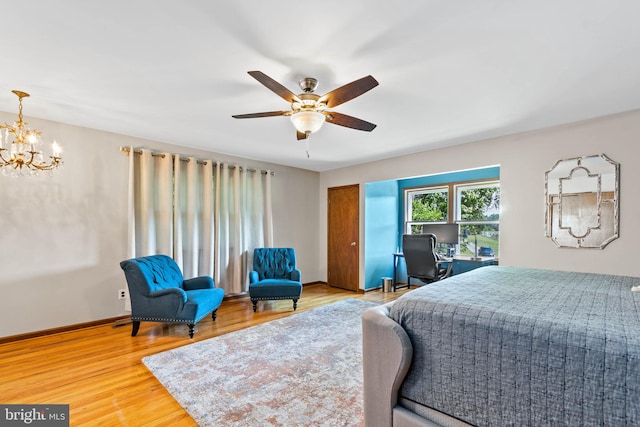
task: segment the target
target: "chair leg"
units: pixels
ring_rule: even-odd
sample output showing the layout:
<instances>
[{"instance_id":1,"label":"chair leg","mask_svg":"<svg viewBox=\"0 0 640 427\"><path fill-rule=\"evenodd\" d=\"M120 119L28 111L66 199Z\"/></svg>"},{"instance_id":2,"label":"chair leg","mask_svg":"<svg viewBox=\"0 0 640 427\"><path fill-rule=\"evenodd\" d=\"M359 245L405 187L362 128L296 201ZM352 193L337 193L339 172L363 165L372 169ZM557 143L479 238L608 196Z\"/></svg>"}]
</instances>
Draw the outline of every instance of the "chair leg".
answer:
<instances>
[{"instance_id":1,"label":"chair leg","mask_svg":"<svg viewBox=\"0 0 640 427\"><path fill-rule=\"evenodd\" d=\"M295 311L297 308L297 303L298 299L293 299L293 310Z\"/></svg>"},{"instance_id":2,"label":"chair leg","mask_svg":"<svg viewBox=\"0 0 640 427\"><path fill-rule=\"evenodd\" d=\"M212 320L215 321L217 316L217 310L214 310L212 313Z\"/></svg>"},{"instance_id":3,"label":"chair leg","mask_svg":"<svg viewBox=\"0 0 640 427\"><path fill-rule=\"evenodd\" d=\"M253 306L253 312L255 313L257 310L257 300L252 300Z\"/></svg>"},{"instance_id":4,"label":"chair leg","mask_svg":"<svg viewBox=\"0 0 640 427\"><path fill-rule=\"evenodd\" d=\"M192 338L193 338L194 334L194 326L196 325L192 324L188 324L189 330L189 337Z\"/></svg>"},{"instance_id":5,"label":"chair leg","mask_svg":"<svg viewBox=\"0 0 640 427\"><path fill-rule=\"evenodd\" d=\"M132 331L131 336L134 337L138 332L140 325L140 321L132 321Z\"/></svg>"}]
</instances>

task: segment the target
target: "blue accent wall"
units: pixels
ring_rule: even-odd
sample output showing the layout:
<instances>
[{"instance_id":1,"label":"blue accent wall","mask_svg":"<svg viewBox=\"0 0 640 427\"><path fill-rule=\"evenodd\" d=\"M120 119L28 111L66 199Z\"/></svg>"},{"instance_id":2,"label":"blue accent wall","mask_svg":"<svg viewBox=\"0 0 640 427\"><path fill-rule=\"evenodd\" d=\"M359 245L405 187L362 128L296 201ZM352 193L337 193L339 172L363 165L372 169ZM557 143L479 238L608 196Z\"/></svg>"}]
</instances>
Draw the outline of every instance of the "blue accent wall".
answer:
<instances>
[{"instance_id":1,"label":"blue accent wall","mask_svg":"<svg viewBox=\"0 0 640 427\"><path fill-rule=\"evenodd\" d=\"M398 203L398 181L391 180L365 184L365 198L364 221L365 234L364 239L364 272L365 276L364 285L365 289L381 287L381 277L393 277L393 253L396 249L397 233L399 228L397 211Z\"/></svg>"},{"instance_id":2,"label":"blue accent wall","mask_svg":"<svg viewBox=\"0 0 640 427\"><path fill-rule=\"evenodd\" d=\"M500 179L500 169L498 165L484 168L417 177L398 180L392 180L369 183L365 183L364 230L364 290L381 287L381 277L393 277L393 253L398 250L403 232L403 192L405 188L444 184L455 182L488 179Z\"/></svg>"}]
</instances>

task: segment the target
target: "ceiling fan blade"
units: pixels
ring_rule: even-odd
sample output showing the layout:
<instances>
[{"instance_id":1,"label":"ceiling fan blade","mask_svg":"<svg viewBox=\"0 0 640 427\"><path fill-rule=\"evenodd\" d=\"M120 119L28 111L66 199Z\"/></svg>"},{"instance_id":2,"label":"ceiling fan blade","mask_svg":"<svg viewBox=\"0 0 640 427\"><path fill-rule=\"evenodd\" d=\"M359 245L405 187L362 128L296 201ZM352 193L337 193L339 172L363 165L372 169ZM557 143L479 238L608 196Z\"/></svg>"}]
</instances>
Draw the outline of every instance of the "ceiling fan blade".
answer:
<instances>
[{"instance_id":1,"label":"ceiling fan blade","mask_svg":"<svg viewBox=\"0 0 640 427\"><path fill-rule=\"evenodd\" d=\"M248 74L249 74L266 87L288 102L290 103L297 102L301 102L297 95L292 92L282 85L265 74L259 71L249 71Z\"/></svg>"},{"instance_id":2,"label":"ceiling fan blade","mask_svg":"<svg viewBox=\"0 0 640 427\"><path fill-rule=\"evenodd\" d=\"M257 118L266 117L279 116L290 115L291 111L274 111L270 112L254 113L246 114L232 115L233 118L241 119L248 118Z\"/></svg>"},{"instance_id":3,"label":"ceiling fan blade","mask_svg":"<svg viewBox=\"0 0 640 427\"><path fill-rule=\"evenodd\" d=\"M376 128L377 125L351 116L335 112L324 112L326 118L326 122L358 130L367 131L371 131Z\"/></svg>"},{"instance_id":4,"label":"ceiling fan blade","mask_svg":"<svg viewBox=\"0 0 640 427\"><path fill-rule=\"evenodd\" d=\"M322 96L319 100L319 102L324 102L330 108L334 107L348 101L361 95L380 84L370 75L340 87Z\"/></svg>"},{"instance_id":5,"label":"ceiling fan blade","mask_svg":"<svg viewBox=\"0 0 640 427\"><path fill-rule=\"evenodd\" d=\"M296 131L297 140L302 140L307 139L307 134L299 131Z\"/></svg>"}]
</instances>

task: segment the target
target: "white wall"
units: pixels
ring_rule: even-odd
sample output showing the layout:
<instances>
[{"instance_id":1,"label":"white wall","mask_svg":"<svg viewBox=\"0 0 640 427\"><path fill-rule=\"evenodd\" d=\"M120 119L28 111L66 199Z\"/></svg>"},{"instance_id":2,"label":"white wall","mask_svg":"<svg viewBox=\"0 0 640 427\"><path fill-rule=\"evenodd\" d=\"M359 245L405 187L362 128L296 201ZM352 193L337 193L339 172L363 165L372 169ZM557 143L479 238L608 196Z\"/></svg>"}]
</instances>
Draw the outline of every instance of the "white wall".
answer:
<instances>
[{"instance_id":1,"label":"white wall","mask_svg":"<svg viewBox=\"0 0 640 427\"><path fill-rule=\"evenodd\" d=\"M318 245L314 234L319 220L318 197L319 173L179 147L75 126L27 118L30 125L42 131L46 141L57 140L63 145L64 168L53 175L13 178L0 175L0 336L8 336L113 317L125 314L123 301L117 299L117 290L127 286L118 262L126 258L127 219L126 214L127 156L118 147L131 145L230 162L244 166L273 170L276 174L272 181L275 246L295 246L304 282L320 281L318 266ZM12 122L16 118L14 113L0 113L0 122ZM211 145L215 148L215 134Z\"/></svg>"},{"instance_id":2,"label":"white wall","mask_svg":"<svg viewBox=\"0 0 640 427\"><path fill-rule=\"evenodd\" d=\"M118 264L126 255L126 197L127 158L118 147L131 145L232 162L251 167L274 170L273 191L275 245L296 247L304 282L326 281L327 249L327 187L359 183L361 192L361 220L364 216L364 183L500 164L501 170L501 264L508 265L621 274L640 276L640 266L634 259L640 235L640 194L635 187L640 179L640 110L574 124L426 152L322 173L318 173L200 151L74 126L28 118L31 125L44 132L46 140L55 138L63 144L65 168L52 176L25 177L14 179L0 175L0 337L108 318L125 314L123 303L116 298L117 289L127 286ZM621 163L620 236L603 250L558 249L544 234L544 174L558 159L602 153ZM360 279L364 280L363 257L364 242L360 242ZM15 113L0 113L0 122L13 122ZM365 236L363 222L360 235Z\"/></svg>"},{"instance_id":3,"label":"white wall","mask_svg":"<svg viewBox=\"0 0 640 427\"><path fill-rule=\"evenodd\" d=\"M500 164L501 190L500 262L504 265L640 276L640 265L635 258L640 237L640 193L636 186L640 184L640 110L630 112L552 128L425 152L321 173L319 200L321 216L319 230L321 279L326 280L327 227L326 212L327 188L360 183L361 207L361 236L364 236L364 183L432 174ZM557 160L603 153L621 164L620 191L620 238L609 244L604 250L557 248L549 238L545 237L544 220L545 205L544 174ZM364 242L360 242L360 288L364 277L363 255ZM389 254L390 264L393 257Z\"/></svg>"}]
</instances>

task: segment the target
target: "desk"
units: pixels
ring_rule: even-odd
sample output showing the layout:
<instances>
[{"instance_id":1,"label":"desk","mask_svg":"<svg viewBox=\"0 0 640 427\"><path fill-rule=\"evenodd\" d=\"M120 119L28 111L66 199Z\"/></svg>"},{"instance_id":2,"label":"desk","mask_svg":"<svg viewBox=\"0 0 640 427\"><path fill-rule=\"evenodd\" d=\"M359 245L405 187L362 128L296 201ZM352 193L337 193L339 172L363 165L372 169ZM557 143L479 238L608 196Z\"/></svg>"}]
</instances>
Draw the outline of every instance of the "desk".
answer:
<instances>
[{"instance_id":1,"label":"desk","mask_svg":"<svg viewBox=\"0 0 640 427\"><path fill-rule=\"evenodd\" d=\"M458 256L454 258L454 261L452 275L460 274L477 268L486 266L493 265L495 261L493 257L478 257L478 258Z\"/></svg>"},{"instance_id":2,"label":"desk","mask_svg":"<svg viewBox=\"0 0 640 427\"><path fill-rule=\"evenodd\" d=\"M493 257L482 257L476 258L458 255L452 258L443 258L443 261L449 261L453 263L453 268L452 275L460 274L484 266L492 265L496 262ZM409 286L406 282L399 285L397 276L398 264L401 258L405 258L403 252L397 252L393 254L394 258L393 289L394 293L398 287L399 288Z\"/></svg>"}]
</instances>

